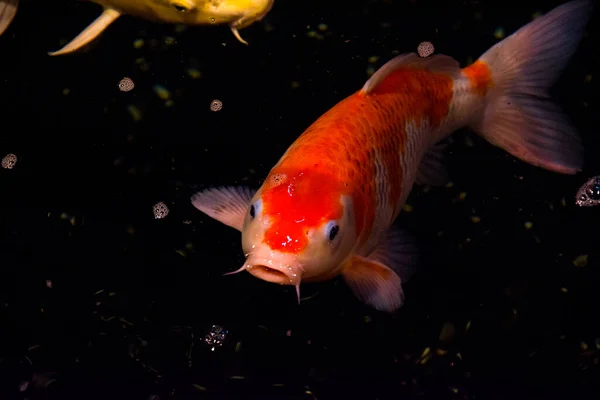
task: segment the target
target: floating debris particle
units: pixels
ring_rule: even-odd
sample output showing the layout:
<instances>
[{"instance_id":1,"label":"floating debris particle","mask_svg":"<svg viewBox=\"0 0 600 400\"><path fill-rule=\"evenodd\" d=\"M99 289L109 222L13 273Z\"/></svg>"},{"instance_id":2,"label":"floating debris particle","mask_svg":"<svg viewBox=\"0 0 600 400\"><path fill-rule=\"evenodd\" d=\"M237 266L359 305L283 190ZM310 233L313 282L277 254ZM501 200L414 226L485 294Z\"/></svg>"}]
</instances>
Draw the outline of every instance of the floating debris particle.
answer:
<instances>
[{"instance_id":1,"label":"floating debris particle","mask_svg":"<svg viewBox=\"0 0 600 400\"><path fill-rule=\"evenodd\" d=\"M246 378L242 376L232 376L228 379L237 380L243 380Z\"/></svg>"},{"instance_id":2,"label":"floating debris particle","mask_svg":"<svg viewBox=\"0 0 600 400\"><path fill-rule=\"evenodd\" d=\"M187 26L183 24L177 24L176 26L175 24L175 29L174 29L176 33L181 33L187 30Z\"/></svg>"},{"instance_id":3,"label":"floating debris particle","mask_svg":"<svg viewBox=\"0 0 600 400\"><path fill-rule=\"evenodd\" d=\"M537 18L541 16L543 14L541 13L543 12L537 11L533 13L532 16L532 20Z\"/></svg>"},{"instance_id":4,"label":"floating debris particle","mask_svg":"<svg viewBox=\"0 0 600 400\"><path fill-rule=\"evenodd\" d=\"M592 74L587 74L586 76L585 74L584 81L586 83L591 83L593 78Z\"/></svg>"},{"instance_id":5,"label":"floating debris particle","mask_svg":"<svg viewBox=\"0 0 600 400\"><path fill-rule=\"evenodd\" d=\"M466 198L467 194L466 192L461 192L458 197L459 202L460 201L462 201Z\"/></svg>"},{"instance_id":6,"label":"floating debris particle","mask_svg":"<svg viewBox=\"0 0 600 400\"><path fill-rule=\"evenodd\" d=\"M533 222L529 221L525 222L524 225L525 229L530 230L533 226Z\"/></svg>"},{"instance_id":7,"label":"floating debris particle","mask_svg":"<svg viewBox=\"0 0 600 400\"><path fill-rule=\"evenodd\" d=\"M454 335L455 331L455 329L454 324L453 324L449 322L445 322L443 326L440 333L439 338L439 340L443 342L447 342L451 340Z\"/></svg>"},{"instance_id":8,"label":"floating debris particle","mask_svg":"<svg viewBox=\"0 0 600 400\"><path fill-rule=\"evenodd\" d=\"M405 203L402 209L402 210L406 212L410 212L413 211L413 207L409 204Z\"/></svg>"},{"instance_id":9,"label":"floating debris particle","mask_svg":"<svg viewBox=\"0 0 600 400\"><path fill-rule=\"evenodd\" d=\"M164 202L159 202L153 206L153 211L155 219L162 219L166 217L169 213L169 209L168 208Z\"/></svg>"},{"instance_id":10,"label":"floating debris particle","mask_svg":"<svg viewBox=\"0 0 600 400\"><path fill-rule=\"evenodd\" d=\"M128 107L128 111L134 121L139 121L142 119L142 115L140 110L135 106L133 105L129 105Z\"/></svg>"},{"instance_id":11,"label":"floating debris particle","mask_svg":"<svg viewBox=\"0 0 600 400\"><path fill-rule=\"evenodd\" d=\"M69 95L70 94L70 90L69 88L65 88L62 90L62 94L65 96Z\"/></svg>"},{"instance_id":12,"label":"floating debris particle","mask_svg":"<svg viewBox=\"0 0 600 400\"><path fill-rule=\"evenodd\" d=\"M135 85L133 81L130 78L126 77L122 79L121 79L118 84L119 90L124 92L128 92L134 89Z\"/></svg>"},{"instance_id":13,"label":"floating debris particle","mask_svg":"<svg viewBox=\"0 0 600 400\"><path fill-rule=\"evenodd\" d=\"M471 219L472 222L475 223L479 223L481 220L481 218L477 216L472 216Z\"/></svg>"},{"instance_id":14,"label":"floating debris particle","mask_svg":"<svg viewBox=\"0 0 600 400\"><path fill-rule=\"evenodd\" d=\"M430 347L426 347L423 352L417 361L418 363L422 364L422 365L427 363L432 356L431 349Z\"/></svg>"},{"instance_id":15,"label":"floating debris particle","mask_svg":"<svg viewBox=\"0 0 600 400\"><path fill-rule=\"evenodd\" d=\"M369 316L364 316L364 323L370 323L372 320L373 319Z\"/></svg>"},{"instance_id":16,"label":"floating debris particle","mask_svg":"<svg viewBox=\"0 0 600 400\"><path fill-rule=\"evenodd\" d=\"M144 45L144 40L141 38L137 38L139 39L134 40L133 45L134 48L139 49L143 47Z\"/></svg>"},{"instance_id":17,"label":"floating debris particle","mask_svg":"<svg viewBox=\"0 0 600 400\"><path fill-rule=\"evenodd\" d=\"M51 280L46 280L46 287L50 289L53 287L53 284Z\"/></svg>"},{"instance_id":18,"label":"floating debris particle","mask_svg":"<svg viewBox=\"0 0 600 400\"><path fill-rule=\"evenodd\" d=\"M586 351L589 349L589 345L586 342L582 341L581 340L580 345L581 350L585 352Z\"/></svg>"},{"instance_id":19,"label":"floating debris particle","mask_svg":"<svg viewBox=\"0 0 600 400\"><path fill-rule=\"evenodd\" d=\"M567 293L568 291L568 289L564 287L563 287L560 289L562 293Z\"/></svg>"},{"instance_id":20,"label":"floating debris particle","mask_svg":"<svg viewBox=\"0 0 600 400\"><path fill-rule=\"evenodd\" d=\"M296 89L300 87L300 83L296 81L292 81L291 86L292 89Z\"/></svg>"},{"instance_id":21,"label":"floating debris particle","mask_svg":"<svg viewBox=\"0 0 600 400\"><path fill-rule=\"evenodd\" d=\"M217 112L221 110L223 106L223 104L220 100L216 99L214 100L212 100L210 104L210 110L214 112Z\"/></svg>"},{"instance_id":22,"label":"floating debris particle","mask_svg":"<svg viewBox=\"0 0 600 400\"><path fill-rule=\"evenodd\" d=\"M164 107L172 107L174 105L174 101L172 99L168 99L169 100L166 100L164 105L166 106Z\"/></svg>"},{"instance_id":23,"label":"floating debris particle","mask_svg":"<svg viewBox=\"0 0 600 400\"><path fill-rule=\"evenodd\" d=\"M201 391L205 391L208 390L204 387L200 385L196 384L192 384L192 385L196 390Z\"/></svg>"},{"instance_id":24,"label":"floating debris particle","mask_svg":"<svg viewBox=\"0 0 600 400\"><path fill-rule=\"evenodd\" d=\"M576 257L573 261L573 265L574 265L577 267L584 267L587 265L588 261L588 255L586 254L582 255L580 255Z\"/></svg>"},{"instance_id":25,"label":"floating debris particle","mask_svg":"<svg viewBox=\"0 0 600 400\"><path fill-rule=\"evenodd\" d=\"M580 187L576 193L575 197L575 201L576 205L584 207L595 206L600 204L600 176L595 176L587 181Z\"/></svg>"},{"instance_id":26,"label":"floating debris particle","mask_svg":"<svg viewBox=\"0 0 600 400\"><path fill-rule=\"evenodd\" d=\"M18 160L16 155L11 153L9 154L8 154L2 159L1 164L2 168L7 169L12 169L16 165L17 161Z\"/></svg>"},{"instance_id":27,"label":"floating debris particle","mask_svg":"<svg viewBox=\"0 0 600 400\"><path fill-rule=\"evenodd\" d=\"M171 94L169 90L165 87L161 85L157 84L153 86L153 90L158 97L163 100L167 100L170 98Z\"/></svg>"},{"instance_id":28,"label":"floating debris particle","mask_svg":"<svg viewBox=\"0 0 600 400\"><path fill-rule=\"evenodd\" d=\"M321 23L318 25L318 29L321 31L327 31L328 27L328 25L323 23Z\"/></svg>"},{"instance_id":29,"label":"floating debris particle","mask_svg":"<svg viewBox=\"0 0 600 400\"><path fill-rule=\"evenodd\" d=\"M454 184L453 182L449 182L444 186L447 188L451 188L455 185Z\"/></svg>"},{"instance_id":30,"label":"floating debris particle","mask_svg":"<svg viewBox=\"0 0 600 400\"><path fill-rule=\"evenodd\" d=\"M379 59L381 57L377 56L370 56L368 59L368 63L372 64L376 63Z\"/></svg>"},{"instance_id":31,"label":"floating debris particle","mask_svg":"<svg viewBox=\"0 0 600 400\"><path fill-rule=\"evenodd\" d=\"M471 320L469 320L466 325L465 330L466 333L470 328L471 326Z\"/></svg>"},{"instance_id":32,"label":"floating debris particle","mask_svg":"<svg viewBox=\"0 0 600 400\"><path fill-rule=\"evenodd\" d=\"M502 39L505 37L505 33L504 28L500 27L498 27L494 32L493 34L496 39Z\"/></svg>"},{"instance_id":33,"label":"floating debris particle","mask_svg":"<svg viewBox=\"0 0 600 400\"><path fill-rule=\"evenodd\" d=\"M241 341L237 343L235 347L235 352L240 352L242 348L242 343Z\"/></svg>"},{"instance_id":34,"label":"floating debris particle","mask_svg":"<svg viewBox=\"0 0 600 400\"><path fill-rule=\"evenodd\" d=\"M369 66L366 71L368 77L372 76L375 72L375 68L374 68L371 66Z\"/></svg>"},{"instance_id":35,"label":"floating debris particle","mask_svg":"<svg viewBox=\"0 0 600 400\"><path fill-rule=\"evenodd\" d=\"M169 46L174 44L176 43L176 39L174 37L170 36L165 36L163 40L165 44L165 45Z\"/></svg>"},{"instance_id":36,"label":"floating debris particle","mask_svg":"<svg viewBox=\"0 0 600 400\"><path fill-rule=\"evenodd\" d=\"M176 249L176 253L183 257L186 257L186 253L182 250L178 249L177 251Z\"/></svg>"},{"instance_id":37,"label":"floating debris particle","mask_svg":"<svg viewBox=\"0 0 600 400\"><path fill-rule=\"evenodd\" d=\"M427 41L424 41L419 44L417 48L417 51L420 57L427 57L433 54L434 52L434 46L431 42Z\"/></svg>"},{"instance_id":38,"label":"floating debris particle","mask_svg":"<svg viewBox=\"0 0 600 400\"><path fill-rule=\"evenodd\" d=\"M228 334L228 330L218 325L213 325L208 333L204 338L204 340L208 345L212 346L211 350L214 351L216 347L221 347Z\"/></svg>"},{"instance_id":39,"label":"floating debris particle","mask_svg":"<svg viewBox=\"0 0 600 400\"><path fill-rule=\"evenodd\" d=\"M194 68L187 68L186 71L189 76L193 79L198 79L202 76L200 71L198 69Z\"/></svg>"}]
</instances>

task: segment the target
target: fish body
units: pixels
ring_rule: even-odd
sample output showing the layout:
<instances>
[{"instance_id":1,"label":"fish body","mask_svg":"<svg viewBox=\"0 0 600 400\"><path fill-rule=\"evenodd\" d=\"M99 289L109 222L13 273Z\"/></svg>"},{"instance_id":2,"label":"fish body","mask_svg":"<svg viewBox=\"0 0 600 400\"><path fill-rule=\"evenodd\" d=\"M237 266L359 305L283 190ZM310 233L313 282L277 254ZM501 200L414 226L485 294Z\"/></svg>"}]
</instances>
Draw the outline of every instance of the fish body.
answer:
<instances>
[{"instance_id":1,"label":"fish body","mask_svg":"<svg viewBox=\"0 0 600 400\"><path fill-rule=\"evenodd\" d=\"M103 6L103 13L75 38L58 51L48 53L52 55L67 54L76 51L96 38L111 24L122 15L131 15L151 21L169 23L191 25L228 24L236 38L242 43L248 44L239 34L239 30L261 19L269 12L275 0L87 0ZM18 9L19 0L0 0L0 35L6 30L14 18Z\"/></svg>"},{"instance_id":2,"label":"fish body","mask_svg":"<svg viewBox=\"0 0 600 400\"><path fill-rule=\"evenodd\" d=\"M526 162L558 173L573 174L582 169L582 148L577 133L561 110L549 100L547 92L575 51L592 9L590 1L578 0L567 3L536 19L488 50L473 64L461 69L455 60L445 55L436 55L424 58L412 53L397 56L379 69L360 90L341 101L319 118L288 148L257 191L238 187L210 188L192 196L193 206L212 217L242 232L242 246L247 259L240 269L266 281L296 286L299 295L299 283L322 281L340 275L359 299L379 310L392 312L405 302L402 286L414 272L416 251L408 235L392 227L415 183L441 185L447 179L442 165L443 140L458 128L469 127L492 143Z\"/></svg>"}]
</instances>

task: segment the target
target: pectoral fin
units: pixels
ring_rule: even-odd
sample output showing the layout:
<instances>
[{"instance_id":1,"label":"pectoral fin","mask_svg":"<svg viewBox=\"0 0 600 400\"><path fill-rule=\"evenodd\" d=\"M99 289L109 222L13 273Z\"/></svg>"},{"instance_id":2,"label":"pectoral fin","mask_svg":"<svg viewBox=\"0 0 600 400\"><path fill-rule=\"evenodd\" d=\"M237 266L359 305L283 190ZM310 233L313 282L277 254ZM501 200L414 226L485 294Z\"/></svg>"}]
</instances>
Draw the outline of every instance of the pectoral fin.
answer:
<instances>
[{"instance_id":1,"label":"pectoral fin","mask_svg":"<svg viewBox=\"0 0 600 400\"><path fill-rule=\"evenodd\" d=\"M404 301L404 294L401 283L406 283L413 274L418 260L418 253L413 239L403 231L392 228L376 249L368 257L354 256L342 271L342 276L355 295L362 301L380 311L392 312L401 307Z\"/></svg>"},{"instance_id":2,"label":"pectoral fin","mask_svg":"<svg viewBox=\"0 0 600 400\"><path fill-rule=\"evenodd\" d=\"M400 277L388 267L381 263L361 256L354 256L349 263L345 267L342 273L343 278L354 294L362 301L380 311L392 312L399 308L403 305L404 295L401 283Z\"/></svg>"},{"instance_id":3,"label":"pectoral fin","mask_svg":"<svg viewBox=\"0 0 600 400\"><path fill-rule=\"evenodd\" d=\"M241 36L237 28L237 27L232 24L230 27L231 30L233 34L236 38L237 40L246 45L248 45L247 41L244 40Z\"/></svg>"},{"instance_id":4,"label":"pectoral fin","mask_svg":"<svg viewBox=\"0 0 600 400\"><path fill-rule=\"evenodd\" d=\"M111 8L105 8L102 14L75 38L62 48L54 52L47 53L52 56L67 54L77 50L89 43L96 38L112 23L122 14L118 11Z\"/></svg>"},{"instance_id":5,"label":"pectoral fin","mask_svg":"<svg viewBox=\"0 0 600 400\"><path fill-rule=\"evenodd\" d=\"M241 187L227 187L211 188L193 195L191 199L193 205L199 210L222 223L240 231L242 230L245 217L251 200L256 191L243 186Z\"/></svg>"},{"instance_id":6,"label":"pectoral fin","mask_svg":"<svg viewBox=\"0 0 600 400\"><path fill-rule=\"evenodd\" d=\"M2 35L9 26L14 18L18 10L19 0L0 0L0 35Z\"/></svg>"}]
</instances>

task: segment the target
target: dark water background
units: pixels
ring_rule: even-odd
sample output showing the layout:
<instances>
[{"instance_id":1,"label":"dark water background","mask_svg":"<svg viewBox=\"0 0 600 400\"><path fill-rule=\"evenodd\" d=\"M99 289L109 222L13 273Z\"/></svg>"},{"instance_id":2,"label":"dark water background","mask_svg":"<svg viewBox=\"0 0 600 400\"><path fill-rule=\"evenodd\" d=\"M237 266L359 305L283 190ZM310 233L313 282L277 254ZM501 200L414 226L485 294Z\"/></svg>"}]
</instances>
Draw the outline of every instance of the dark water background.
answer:
<instances>
[{"instance_id":1,"label":"dark water background","mask_svg":"<svg viewBox=\"0 0 600 400\"><path fill-rule=\"evenodd\" d=\"M295 138L322 113L363 85L369 67L377 68L398 52L415 51L419 41L430 40L439 52L455 57L463 66L498 41L493 32L503 26L507 35L531 20L534 11L546 11L563 2L542 0L524 2L520 7L501 1L402 1L278 0L265 20L241 31L250 46L239 44L226 27L199 27L176 33L174 26L154 24L130 17L121 18L84 52L60 57L46 56L99 15L99 5L67 1L23 1L16 21L0 40L0 157L12 152L20 158L14 169L0 171L0 398L5 399L196 399L509 399L596 399L600 392L600 256L599 243L600 209L575 207L572 196L588 177L600 174L599 99L598 16L588 24L588 35L552 93L577 126L586 147L585 171L575 176L563 176L525 165L466 130L455 133L449 165L453 187L429 190L417 186L408 201L413 210L402 214L399 221L419 238L423 258L418 273L406 287L406 305L393 317L360 304L341 281L303 287L303 296L315 296L297 305L293 290L260 281L247 274L221 277L242 264L239 233L197 212L188 201L191 194L204 186L242 184L256 187ZM202 339L214 323L230 330L224 344L213 351ZM152 206L161 200L170 208L164 220L154 220ZM171 91L170 108L152 89L157 83ZM130 92L119 92L117 83L129 76L137 86ZM128 111L131 104L141 111L142 119L135 122ZM208 110L213 98L224 102L221 112ZM574 267L573 259L588 254L587 266ZM185 69L196 68L203 76L193 80ZM137 50L132 43L142 37L145 45ZM427 347L431 355L420 358Z\"/></svg>"}]
</instances>

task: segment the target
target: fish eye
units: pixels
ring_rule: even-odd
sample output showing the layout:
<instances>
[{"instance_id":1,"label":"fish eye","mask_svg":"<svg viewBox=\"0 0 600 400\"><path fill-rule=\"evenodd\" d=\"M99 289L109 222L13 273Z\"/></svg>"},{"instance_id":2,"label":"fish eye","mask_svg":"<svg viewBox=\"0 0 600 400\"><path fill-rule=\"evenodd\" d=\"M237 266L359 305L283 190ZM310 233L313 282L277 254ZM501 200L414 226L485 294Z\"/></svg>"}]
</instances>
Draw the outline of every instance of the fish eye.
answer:
<instances>
[{"instance_id":1,"label":"fish eye","mask_svg":"<svg viewBox=\"0 0 600 400\"><path fill-rule=\"evenodd\" d=\"M333 241L337 236L340 230L339 226L336 221L331 221L327 224L326 229L326 234L329 240L329 241Z\"/></svg>"},{"instance_id":2,"label":"fish eye","mask_svg":"<svg viewBox=\"0 0 600 400\"><path fill-rule=\"evenodd\" d=\"M183 4L187 2L179 0L177 1L172 1L171 4L174 9L179 12L187 12L191 11L191 8L189 4Z\"/></svg>"},{"instance_id":3,"label":"fish eye","mask_svg":"<svg viewBox=\"0 0 600 400\"><path fill-rule=\"evenodd\" d=\"M262 201L261 199L257 199L250 207L249 212L249 214L252 220L253 219L255 218L257 213L259 213L262 206Z\"/></svg>"}]
</instances>

